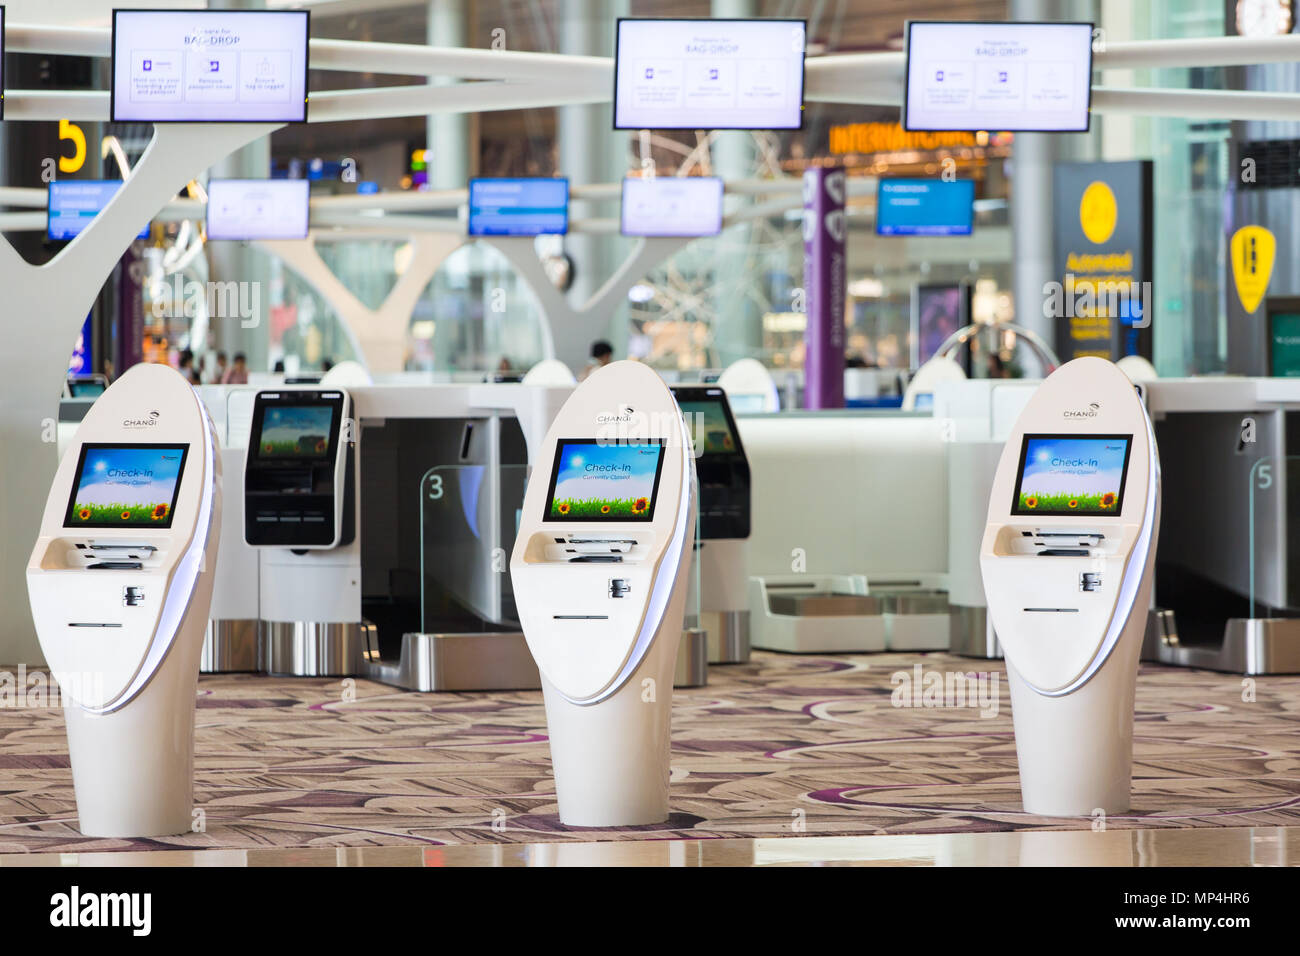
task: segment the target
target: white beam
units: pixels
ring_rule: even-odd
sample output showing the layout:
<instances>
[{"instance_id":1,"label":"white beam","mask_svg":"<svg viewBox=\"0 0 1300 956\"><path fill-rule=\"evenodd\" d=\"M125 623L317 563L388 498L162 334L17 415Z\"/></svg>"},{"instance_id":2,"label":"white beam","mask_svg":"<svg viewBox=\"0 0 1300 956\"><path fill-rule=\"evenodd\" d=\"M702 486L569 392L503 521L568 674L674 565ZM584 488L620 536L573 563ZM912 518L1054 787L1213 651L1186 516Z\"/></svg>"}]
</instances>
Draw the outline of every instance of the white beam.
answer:
<instances>
[{"instance_id":1,"label":"white beam","mask_svg":"<svg viewBox=\"0 0 1300 956\"><path fill-rule=\"evenodd\" d=\"M428 115L432 113L457 112L483 112L602 102L609 99L611 93L580 86L558 86L551 84L494 81L435 86L431 85L403 86L320 92L309 95L308 121L312 123Z\"/></svg>"},{"instance_id":2,"label":"white beam","mask_svg":"<svg viewBox=\"0 0 1300 956\"><path fill-rule=\"evenodd\" d=\"M560 78L567 84L597 85L609 92L613 84L613 61L605 57L495 50L436 47L422 45L317 39L310 41L309 62L312 69L420 76L454 76L465 79L547 82Z\"/></svg>"},{"instance_id":3,"label":"white beam","mask_svg":"<svg viewBox=\"0 0 1300 956\"><path fill-rule=\"evenodd\" d=\"M1258 38L1236 37L1214 37L1129 41L1106 43L1104 50L1094 54L1094 67L1100 70L1186 67L1239 66L1300 61L1300 33Z\"/></svg>"},{"instance_id":4,"label":"white beam","mask_svg":"<svg viewBox=\"0 0 1300 956\"><path fill-rule=\"evenodd\" d=\"M1093 113L1134 113L1149 116L1178 117L1203 120L1258 120L1263 121L1300 119L1300 94L1287 93L1141 88L1133 89L1094 87L1092 93Z\"/></svg>"},{"instance_id":5,"label":"white beam","mask_svg":"<svg viewBox=\"0 0 1300 956\"><path fill-rule=\"evenodd\" d=\"M606 57L578 56L520 51L428 47L424 45L325 39L309 40L311 66L316 69L417 76L451 75L466 79L551 81L563 69L563 80L612 88L613 59ZM1111 42L1094 55L1094 67L1100 70L1115 69L1250 65L1278 62L1300 62L1300 33L1261 38L1214 37ZM7 51L102 57L110 56L111 30L106 27L72 27L14 23L5 30ZM842 73L856 79L857 83L901 80L906 56L901 52L820 55L807 60L808 93L818 96L824 84L838 85Z\"/></svg>"}]
</instances>

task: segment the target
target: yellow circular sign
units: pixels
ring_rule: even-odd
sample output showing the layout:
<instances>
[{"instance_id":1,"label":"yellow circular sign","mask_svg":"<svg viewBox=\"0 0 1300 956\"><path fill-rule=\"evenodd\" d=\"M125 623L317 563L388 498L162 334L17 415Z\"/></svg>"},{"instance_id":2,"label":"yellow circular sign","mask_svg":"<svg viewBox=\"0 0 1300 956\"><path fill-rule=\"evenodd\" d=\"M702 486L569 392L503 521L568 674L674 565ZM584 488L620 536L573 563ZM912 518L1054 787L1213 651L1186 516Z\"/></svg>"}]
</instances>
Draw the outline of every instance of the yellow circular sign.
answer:
<instances>
[{"instance_id":1,"label":"yellow circular sign","mask_svg":"<svg viewBox=\"0 0 1300 956\"><path fill-rule=\"evenodd\" d=\"M1080 224L1085 235L1092 243L1099 244L1106 242L1112 235L1115 229L1117 220L1117 204L1115 196L1109 185L1102 181L1094 181L1087 186L1082 195L1079 207Z\"/></svg>"}]
</instances>

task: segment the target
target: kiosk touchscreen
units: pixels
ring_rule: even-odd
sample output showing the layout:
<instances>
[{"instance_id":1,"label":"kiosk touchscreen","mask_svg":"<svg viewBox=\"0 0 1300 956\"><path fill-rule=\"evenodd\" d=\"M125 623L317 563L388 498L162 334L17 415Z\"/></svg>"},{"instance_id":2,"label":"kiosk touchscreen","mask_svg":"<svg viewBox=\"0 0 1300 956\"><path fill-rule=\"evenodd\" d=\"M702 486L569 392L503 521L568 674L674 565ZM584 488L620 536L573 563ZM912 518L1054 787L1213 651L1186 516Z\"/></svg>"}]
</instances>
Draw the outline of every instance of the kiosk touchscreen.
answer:
<instances>
[{"instance_id":1,"label":"kiosk touchscreen","mask_svg":"<svg viewBox=\"0 0 1300 956\"><path fill-rule=\"evenodd\" d=\"M1109 361L1088 356L1065 364L1046 379L1023 410L1001 456L994 481L981 551L981 565L989 612L1007 660L1023 801L1027 812L1055 817L1123 812L1129 808L1136 673L1150 605L1160 506L1159 462L1151 425L1140 395L1125 374Z\"/></svg>"},{"instance_id":2,"label":"kiosk touchscreen","mask_svg":"<svg viewBox=\"0 0 1300 956\"><path fill-rule=\"evenodd\" d=\"M696 543L696 558L699 563L700 623L707 635L710 663L741 663L750 658L747 564L746 551L751 519L751 473L725 390L714 386L676 386L672 388L691 435L699 486L699 539Z\"/></svg>"},{"instance_id":3,"label":"kiosk touchscreen","mask_svg":"<svg viewBox=\"0 0 1300 956\"><path fill-rule=\"evenodd\" d=\"M182 833L191 830L194 716L199 660L208 618L220 525L220 463L210 419L195 391L179 373L164 365L140 364L130 369L89 408L60 464L45 507L42 526L27 569L28 590L39 639L63 698L80 829L89 836L141 837Z\"/></svg>"},{"instance_id":4,"label":"kiosk touchscreen","mask_svg":"<svg viewBox=\"0 0 1300 956\"><path fill-rule=\"evenodd\" d=\"M354 534L351 444L343 430L350 413L349 395L343 390L284 389L256 394L245 471L245 540L250 546L303 549L329 549L350 543Z\"/></svg>"},{"instance_id":5,"label":"kiosk touchscreen","mask_svg":"<svg viewBox=\"0 0 1300 956\"><path fill-rule=\"evenodd\" d=\"M574 826L620 826L656 823L667 820L671 694L684 613L695 524L690 438L673 395L656 372L638 362L622 361L598 369L570 395L551 426L538 460L551 463L534 471L527 487L511 567L516 604L525 637L541 674L561 822Z\"/></svg>"}]
</instances>

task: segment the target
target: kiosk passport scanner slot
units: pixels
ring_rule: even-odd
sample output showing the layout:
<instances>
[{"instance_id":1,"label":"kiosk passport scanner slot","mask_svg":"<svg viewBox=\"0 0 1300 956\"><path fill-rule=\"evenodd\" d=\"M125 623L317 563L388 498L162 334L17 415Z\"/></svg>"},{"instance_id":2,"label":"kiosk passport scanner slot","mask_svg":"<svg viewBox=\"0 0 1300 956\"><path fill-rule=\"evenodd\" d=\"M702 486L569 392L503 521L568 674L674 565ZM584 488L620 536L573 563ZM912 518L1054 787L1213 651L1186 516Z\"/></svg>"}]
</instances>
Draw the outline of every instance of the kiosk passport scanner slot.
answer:
<instances>
[{"instance_id":1,"label":"kiosk passport scanner slot","mask_svg":"<svg viewBox=\"0 0 1300 956\"><path fill-rule=\"evenodd\" d=\"M80 831L90 837L142 837L187 833L192 827L193 736L199 660L208 618L220 525L220 462L211 421L196 392L178 372L160 364L136 365L105 391L87 413L60 464L44 510L42 526L27 569L29 597L40 643L63 697Z\"/></svg>"},{"instance_id":2,"label":"kiosk passport scanner slot","mask_svg":"<svg viewBox=\"0 0 1300 956\"><path fill-rule=\"evenodd\" d=\"M751 522L751 472L725 391L717 386L673 386L672 391L681 409L691 435L699 485L699 539L694 550L700 573L691 580L699 587L699 625L707 635L709 663L743 663L750 659L749 594L747 549Z\"/></svg>"},{"instance_id":3,"label":"kiosk passport scanner slot","mask_svg":"<svg viewBox=\"0 0 1300 956\"><path fill-rule=\"evenodd\" d=\"M341 389L260 391L255 398L245 471L244 530L246 543L253 547L322 550L350 544L355 534L353 444L343 425L351 416L349 395Z\"/></svg>"},{"instance_id":4,"label":"kiosk passport scanner slot","mask_svg":"<svg viewBox=\"0 0 1300 956\"><path fill-rule=\"evenodd\" d=\"M994 481L981 551L981 567L990 615L1006 656L1024 808L1031 813L1062 817L1129 810L1136 673L1150 604L1160 505L1159 462L1151 425L1141 398L1127 377L1109 361L1085 356L1062 366L1046 379L1023 410L1003 450Z\"/></svg>"},{"instance_id":5,"label":"kiosk passport scanner slot","mask_svg":"<svg viewBox=\"0 0 1300 956\"><path fill-rule=\"evenodd\" d=\"M652 369L626 360L597 370L571 394L553 422L538 459L551 465L535 469L527 487L510 570L523 633L541 674L561 822L571 826L625 826L663 822L668 816L669 747L672 685L683 621L695 526L691 442L672 392Z\"/></svg>"}]
</instances>

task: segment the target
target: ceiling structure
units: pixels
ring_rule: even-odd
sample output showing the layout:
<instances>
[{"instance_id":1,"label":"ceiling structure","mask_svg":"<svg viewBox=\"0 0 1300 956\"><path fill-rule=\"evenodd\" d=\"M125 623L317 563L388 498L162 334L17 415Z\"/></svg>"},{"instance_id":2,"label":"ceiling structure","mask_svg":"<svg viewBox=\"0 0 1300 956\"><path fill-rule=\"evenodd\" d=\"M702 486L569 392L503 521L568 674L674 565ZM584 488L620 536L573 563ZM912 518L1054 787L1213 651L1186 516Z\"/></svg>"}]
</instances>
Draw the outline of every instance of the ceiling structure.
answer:
<instances>
[{"instance_id":1,"label":"ceiling structure","mask_svg":"<svg viewBox=\"0 0 1300 956\"><path fill-rule=\"evenodd\" d=\"M764 17L796 17L808 20L809 54L901 50L903 25L906 19L1003 19L1008 13L1004 0L757 0L754 15ZM399 43L425 43L428 29L429 0L272 0L267 6L311 9L313 37ZM537 52L600 52L562 49L564 19L575 5L567 0L463 0L470 47L490 49L494 30L502 29L509 50ZM361 130L354 124L329 124L289 128L276 134L272 147L277 160L331 158L356 153L360 146L416 148L425 141L425 123L418 117L367 121ZM514 167L482 169L487 175L552 173L556 115L554 108L487 113L477 118L478 135L486 147L485 163L496 166L503 151L511 154ZM819 104L812 106L797 151L810 156L823 150L829 125L857 121L896 119L896 111L888 108ZM713 12L711 0L631 0L632 16L707 17ZM387 86L411 83L410 77L313 71L308 88L317 91L362 85ZM509 151L493 148L493 144L511 144Z\"/></svg>"}]
</instances>

